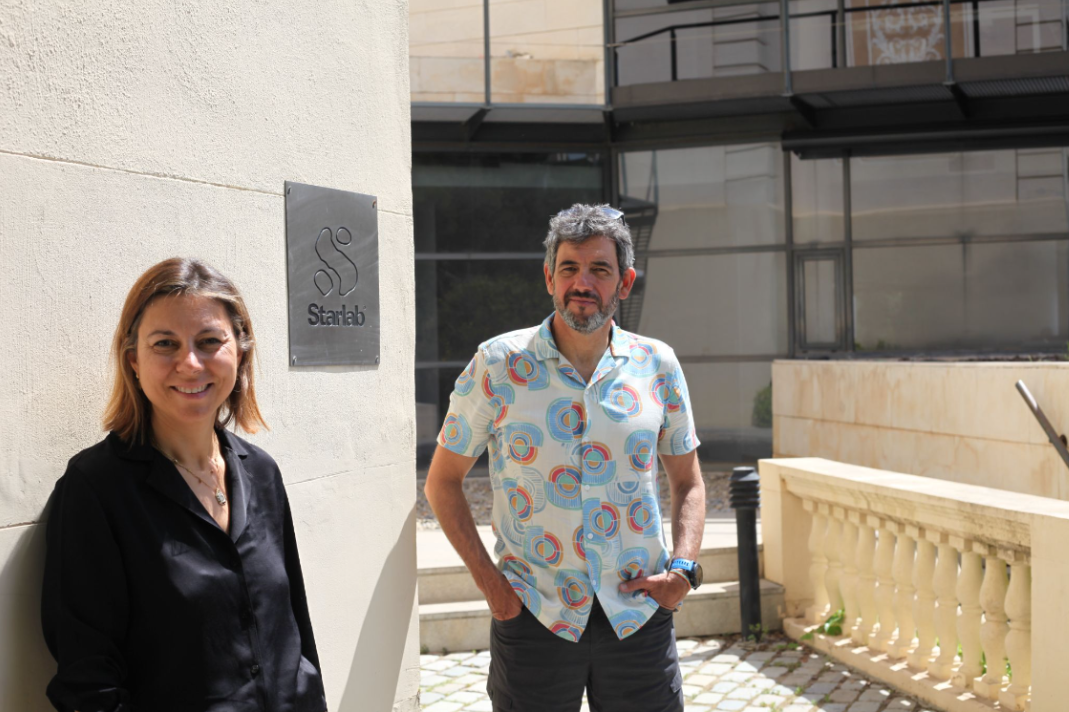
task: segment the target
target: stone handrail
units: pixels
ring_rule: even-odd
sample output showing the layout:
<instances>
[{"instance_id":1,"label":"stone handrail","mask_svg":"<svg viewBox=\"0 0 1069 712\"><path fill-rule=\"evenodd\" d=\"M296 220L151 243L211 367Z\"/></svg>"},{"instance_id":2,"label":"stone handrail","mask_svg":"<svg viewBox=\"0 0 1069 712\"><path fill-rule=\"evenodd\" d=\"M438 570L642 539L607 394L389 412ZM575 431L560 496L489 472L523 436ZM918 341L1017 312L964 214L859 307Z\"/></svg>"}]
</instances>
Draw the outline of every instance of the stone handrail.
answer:
<instances>
[{"instance_id":1,"label":"stone handrail","mask_svg":"<svg viewBox=\"0 0 1069 712\"><path fill-rule=\"evenodd\" d=\"M785 631L796 638L813 630L812 645L942 709L957 711L999 710L1061 712L1069 709L1069 502L855 466L814 458L764 460L760 463L765 577L785 586ZM838 609L844 612L840 636L821 634L813 629Z\"/></svg>"}]
</instances>

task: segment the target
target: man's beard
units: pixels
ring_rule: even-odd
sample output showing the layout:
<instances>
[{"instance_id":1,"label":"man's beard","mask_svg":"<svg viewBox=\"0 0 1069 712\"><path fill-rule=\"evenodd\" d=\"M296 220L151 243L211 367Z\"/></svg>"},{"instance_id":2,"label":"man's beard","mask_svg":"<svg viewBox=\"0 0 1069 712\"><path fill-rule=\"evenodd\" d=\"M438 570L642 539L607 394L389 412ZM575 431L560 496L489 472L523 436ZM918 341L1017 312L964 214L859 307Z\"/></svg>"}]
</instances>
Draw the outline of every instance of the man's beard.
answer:
<instances>
[{"instance_id":1,"label":"man's beard","mask_svg":"<svg viewBox=\"0 0 1069 712\"><path fill-rule=\"evenodd\" d=\"M556 313L562 318L567 326L576 331L583 334L589 334L599 329L609 321L615 312L619 302L619 292L618 288L614 292L612 297L607 305L603 305L599 295L594 292L587 294L582 294L573 291L566 294L563 301L554 294L553 301ZM567 298L574 296L596 300L597 311L588 316L579 316L569 311L566 307Z\"/></svg>"}]
</instances>

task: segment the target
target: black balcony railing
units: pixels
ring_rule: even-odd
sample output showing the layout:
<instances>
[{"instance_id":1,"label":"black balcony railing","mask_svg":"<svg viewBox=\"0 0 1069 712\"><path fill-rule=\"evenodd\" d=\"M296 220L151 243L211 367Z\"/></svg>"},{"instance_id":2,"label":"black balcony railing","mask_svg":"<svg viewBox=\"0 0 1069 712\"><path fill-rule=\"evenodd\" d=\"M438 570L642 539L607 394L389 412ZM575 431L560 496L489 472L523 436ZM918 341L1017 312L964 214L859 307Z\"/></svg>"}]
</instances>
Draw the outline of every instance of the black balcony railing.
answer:
<instances>
[{"instance_id":1,"label":"black balcony railing","mask_svg":"<svg viewBox=\"0 0 1069 712\"><path fill-rule=\"evenodd\" d=\"M830 42L830 68L850 65L845 55L847 18L851 14L943 6L943 27L951 26L951 5L966 5L971 7L970 17L960 20L969 24L972 37L972 47L964 53L958 48L951 48L951 32L944 31L944 56L948 65L948 80L952 82L952 49L958 49L958 58L982 56L980 4L1005 0L925 0L900 4L846 8L842 2L834 9L787 14L789 21L827 17L829 22ZM673 24L617 42L610 47L613 53L614 86L619 86L620 50L666 39L669 45L670 81L679 80L679 52L680 32L699 29L711 29L746 24L777 23L781 37L782 70L787 72L791 71L789 52L790 40L790 21L785 25L781 22L782 10L780 14L763 17L748 17ZM1063 36L1067 34L1065 26L1069 18L1062 17ZM781 8L787 3L781 1Z\"/></svg>"}]
</instances>

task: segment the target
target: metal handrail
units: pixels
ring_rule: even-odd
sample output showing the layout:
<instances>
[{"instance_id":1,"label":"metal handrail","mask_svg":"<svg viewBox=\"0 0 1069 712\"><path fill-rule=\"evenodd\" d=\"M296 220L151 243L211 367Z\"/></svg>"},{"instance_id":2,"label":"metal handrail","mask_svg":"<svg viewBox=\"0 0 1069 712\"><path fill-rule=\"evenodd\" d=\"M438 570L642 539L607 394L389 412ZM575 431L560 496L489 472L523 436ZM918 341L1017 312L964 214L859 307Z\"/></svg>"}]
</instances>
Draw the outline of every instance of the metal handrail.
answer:
<instances>
[{"instance_id":1,"label":"metal handrail","mask_svg":"<svg viewBox=\"0 0 1069 712\"><path fill-rule=\"evenodd\" d=\"M831 49L832 68L839 68L838 45L836 30L840 23L838 19L840 15L844 16L841 24L845 24L845 15L860 12L869 12L915 8L970 4L974 10L972 18L973 40L973 57L981 56L980 45L979 4L983 2L994 2L998 0L922 0L918 2L904 3L886 6L874 6L834 9L792 14L787 14L788 20L827 16L831 18L831 30L832 34ZM678 81L678 32L682 30L719 27L766 22L780 22L782 14L772 16L751 18L738 18L689 23L678 23L645 33L611 45L614 62L614 86L619 86L619 50L660 35L668 35L671 50L671 81Z\"/></svg>"}]
</instances>

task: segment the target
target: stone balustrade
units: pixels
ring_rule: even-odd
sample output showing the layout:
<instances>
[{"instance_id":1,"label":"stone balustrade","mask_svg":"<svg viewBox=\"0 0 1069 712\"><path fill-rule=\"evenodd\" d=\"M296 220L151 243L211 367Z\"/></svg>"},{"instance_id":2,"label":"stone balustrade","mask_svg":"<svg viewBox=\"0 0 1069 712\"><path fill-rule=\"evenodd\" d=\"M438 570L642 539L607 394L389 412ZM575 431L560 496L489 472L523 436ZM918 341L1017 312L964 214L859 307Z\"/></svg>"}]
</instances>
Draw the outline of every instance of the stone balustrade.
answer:
<instances>
[{"instance_id":1,"label":"stone balustrade","mask_svg":"<svg viewBox=\"0 0 1069 712\"><path fill-rule=\"evenodd\" d=\"M807 458L763 460L760 466L763 504L762 521L766 577L785 586L785 631L796 639L813 631L812 645L941 709L957 712L988 710L1064 712L1069 706L1069 555L1069 502ZM824 634L817 626L842 610L841 635Z\"/></svg>"}]
</instances>

